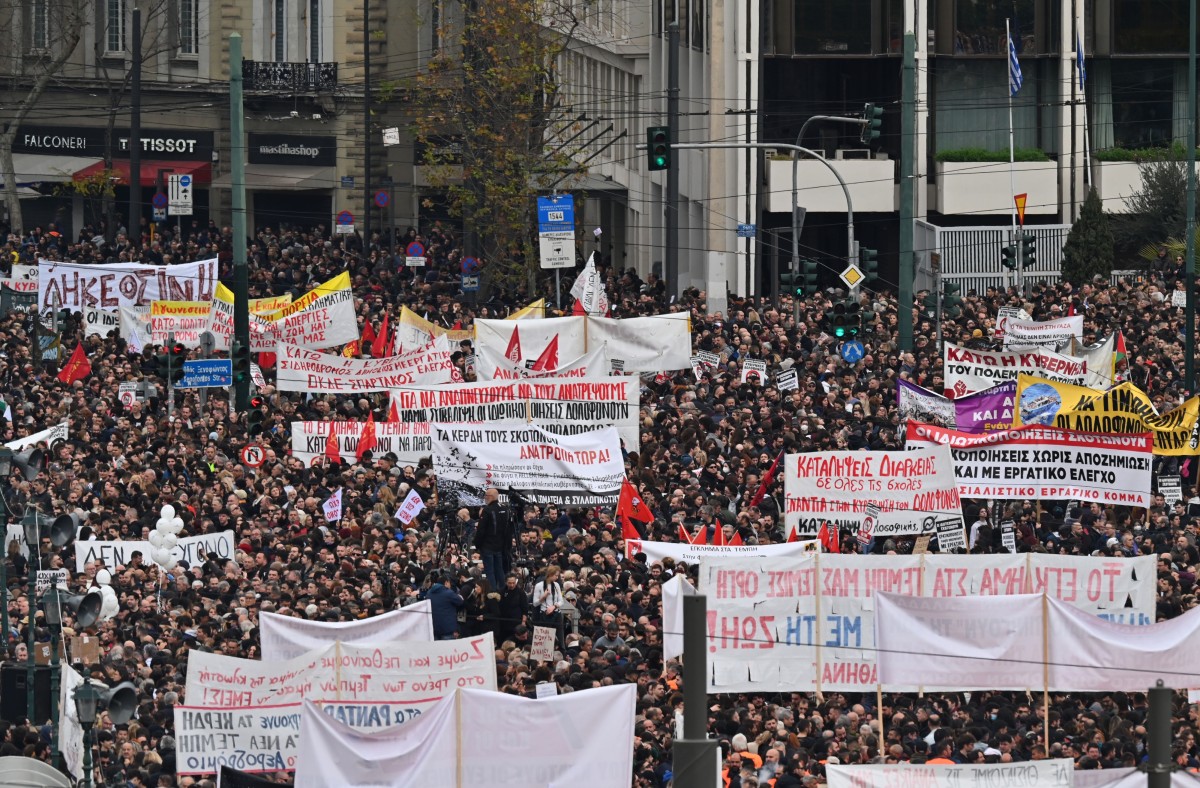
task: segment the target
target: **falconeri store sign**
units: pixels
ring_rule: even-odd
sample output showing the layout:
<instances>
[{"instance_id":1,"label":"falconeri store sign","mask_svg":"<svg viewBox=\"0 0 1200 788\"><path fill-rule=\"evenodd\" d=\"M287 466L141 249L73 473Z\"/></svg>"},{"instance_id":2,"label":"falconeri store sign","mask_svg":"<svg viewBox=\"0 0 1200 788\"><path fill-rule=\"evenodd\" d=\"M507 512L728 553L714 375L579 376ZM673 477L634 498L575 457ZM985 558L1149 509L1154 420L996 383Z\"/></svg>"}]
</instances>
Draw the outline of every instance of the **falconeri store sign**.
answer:
<instances>
[{"instance_id":1,"label":"falconeri store sign","mask_svg":"<svg viewBox=\"0 0 1200 788\"><path fill-rule=\"evenodd\" d=\"M105 132L104 128L78 127L21 126L13 146L13 152L36 154L102 158L105 154ZM205 161L211 160L214 141L212 132L206 131L143 128L140 135L142 156L148 159L163 159ZM122 158L129 157L130 130L119 128L113 130L112 156Z\"/></svg>"}]
</instances>

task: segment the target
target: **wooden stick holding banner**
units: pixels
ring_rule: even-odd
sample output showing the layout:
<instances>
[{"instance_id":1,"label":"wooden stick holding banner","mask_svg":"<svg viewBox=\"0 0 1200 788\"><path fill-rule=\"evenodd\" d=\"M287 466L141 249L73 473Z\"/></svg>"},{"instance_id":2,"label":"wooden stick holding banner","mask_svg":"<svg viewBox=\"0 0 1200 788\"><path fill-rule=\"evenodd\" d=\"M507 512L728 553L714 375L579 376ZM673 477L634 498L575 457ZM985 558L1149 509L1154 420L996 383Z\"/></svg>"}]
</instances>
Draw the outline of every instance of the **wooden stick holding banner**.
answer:
<instances>
[{"instance_id":1,"label":"wooden stick holding banner","mask_svg":"<svg viewBox=\"0 0 1200 788\"><path fill-rule=\"evenodd\" d=\"M822 596L821 589L821 573L820 550L814 555L814 582L816 586L816 591L814 595L815 613L815 622L822 622L821 613L821 600ZM816 665L815 686L815 693L818 703L824 703L822 687L822 650L820 637L815 637L816 645L815 661Z\"/></svg>"},{"instance_id":2,"label":"wooden stick holding banner","mask_svg":"<svg viewBox=\"0 0 1200 788\"><path fill-rule=\"evenodd\" d=\"M1049 647L1048 643L1049 635L1048 595L1043 590L1042 599L1042 611L1043 619L1042 623L1043 645L1043 707L1044 715L1043 738L1043 745L1049 748Z\"/></svg>"},{"instance_id":3,"label":"wooden stick holding banner","mask_svg":"<svg viewBox=\"0 0 1200 788\"><path fill-rule=\"evenodd\" d=\"M463 784L463 763L464 759L463 755L462 738L462 719L461 702L462 698L461 691L455 691L456 745L456 788L462 788Z\"/></svg>"},{"instance_id":4,"label":"wooden stick holding banner","mask_svg":"<svg viewBox=\"0 0 1200 788\"><path fill-rule=\"evenodd\" d=\"M879 739L878 754L882 756L885 740L885 729L883 717L883 706L882 683L877 684L876 696L877 704L877 717L879 733Z\"/></svg>"}]
</instances>

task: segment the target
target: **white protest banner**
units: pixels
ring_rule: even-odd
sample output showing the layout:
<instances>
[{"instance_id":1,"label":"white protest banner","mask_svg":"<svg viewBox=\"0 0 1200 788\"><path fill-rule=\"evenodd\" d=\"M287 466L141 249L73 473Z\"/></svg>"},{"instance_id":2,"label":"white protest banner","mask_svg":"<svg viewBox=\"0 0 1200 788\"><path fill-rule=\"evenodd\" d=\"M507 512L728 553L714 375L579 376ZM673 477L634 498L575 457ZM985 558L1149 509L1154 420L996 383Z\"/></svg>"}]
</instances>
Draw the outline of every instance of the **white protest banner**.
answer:
<instances>
[{"instance_id":1,"label":"white protest banner","mask_svg":"<svg viewBox=\"0 0 1200 788\"><path fill-rule=\"evenodd\" d=\"M591 788L630 788L633 771L633 733L638 687L628 684L535 699L467 689L445 699L409 724L367 736L339 724L311 703L303 707L301 729L305 744L296 767L295 788L420 788L457 785L493 788L529 788L539 786L587 785Z\"/></svg>"},{"instance_id":2,"label":"white protest banner","mask_svg":"<svg viewBox=\"0 0 1200 788\"><path fill-rule=\"evenodd\" d=\"M339 488L328 500L323 503L323 514L326 521L331 523L339 521L342 517L342 500L343 488Z\"/></svg>"},{"instance_id":3,"label":"white protest banner","mask_svg":"<svg viewBox=\"0 0 1200 788\"><path fill-rule=\"evenodd\" d=\"M515 420L502 420L482 425L436 423L431 426L434 469L438 479L439 492L462 505L482 505L485 491L492 486L502 491L512 490L534 503L556 503L563 506L599 506L615 504L625 475L619 435L615 427L605 427L573 435L557 435L535 425Z\"/></svg>"},{"instance_id":4,"label":"white protest banner","mask_svg":"<svg viewBox=\"0 0 1200 788\"><path fill-rule=\"evenodd\" d=\"M307 348L328 348L354 341L360 338L349 272L343 272L309 291L278 311L260 316L266 329L262 334L251 333L251 350L274 352L276 342Z\"/></svg>"},{"instance_id":5,"label":"white protest banner","mask_svg":"<svg viewBox=\"0 0 1200 788\"><path fill-rule=\"evenodd\" d=\"M570 290L570 295L579 302L579 308L588 315L605 316L609 311L609 303L607 295L605 282L595 267L594 251L589 257L584 267L577 277Z\"/></svg>"},{"instance_id":6,"label":"white protest banner","mask_svg":"<svg viewBox=\"0 0 1200 788\"><path fill-rule=\"evenodd\" d=\"M963 788L967 786L985 786L995 788L1079 788L1078 780L1073 779L1076 774L1107 775L1111 770L1107 769L1090 772L1075 772L1074 760L1066 758L1013 763L969 764L933 766L902 763L894 764L825 765L827 788L866 788L870 786L910 786L924 788ZM1145 775L1141 774L1141 784L1146 782ZM1100 784L1088 788L1106 788Z\"/></svg>"},{"instance_id":7,"label":"white protest banner","mask_svg":"<svg viewBox=\"0 0 1200 788\"><path fill-rule=\"evenodd\" d=\"M139 383L136 381L123 381L119 383L118 394L118 400L126 407L130 407L137 400Z\"/></svg>"},{"instance_id":8,"label":"white protest banner","mask_svg":"<svg viewBox=\"0 0 1200 788\"><path fill-rule=\"evenodd\" d=\"M841 451L784 455L784 522L788 530L807 537L817 534L823 522L858 533L868 504L878 504L881 518L874 524L874 537L885 539L894 536L934 533L939 522L951 523L958 528L963 528L960 497L954 474L954 464L948 447L935 447L918 455L911 451Z\"/></svg>"},{"instance_id":9,"label":"white protest banner","mask_svg":"<svg viewBox=\"0 0 1200 788\"><path fill-rule=\"evenodd\" d=\"M691 544L642 540L626 540L626 555L631 556L641 553L646 556L647 564L661 563L666 557L678 563L682 562L693 566L703 558L770 557L800 556L820 550L818 540L805 540L776 544L744 545L721 545Z\"/></svg>"},{"instance_id":10,"label":"white protest banner","mask_svg":"<svg viewBox=\"0 0 1200 788\"><path fill-rule=\"evenodd\" d=\"M70 665L62 665L59 694L59 705L60 715L58 737L58 748L68 772L78 778L83 776L84 735L74 700L74 690L84 684L84 677Z\"/></svg>"},{"instance_id":11,"label":"white protest banner","mask_svg":"<svg viewBox=\"0 0 1200 788\"><path fill-rule=\"evenodd\" d=\"M515 364L491 349L484 347L476 353L475 362L476 376L479 381L504 380L516 380L534 378L560 378L599 379L609 377L611 364L605 353L604 348L600 348L554 368L538 370L526 367L522 364Z\"/></svg>"},{"instance_id":12,"label":"white protest banner","mask_svg":"<svg viewBox=\"0 0 1200 788\"><path fill-rule=\"evenodd\" d=\"M1073 499L1134 506L1149 506L1153 457L1153 437L1151 433L1112 435L1080 432L1036 425L1029 425L981 435L968 434L930 425L908 422L906 448L914 449L946 444L951 448L959 493L963 498L1036 499Z\"/></svg>"},{"instance_id":13,"label":"white protest banner","mask_svg":"<svg viewBox=\"0 0 1200 788\"><path fill-rule=\"evenodd\" d=\"M67 588L68 574L68 570L64 568L57 569L41 569L37 570L35 582L35 593L40 596L53 585L54 586L65 590Z\"/></svg>"},{"instance_id":14,"label":"white protest banner","mask_svg":"<svg viewBox=\"0 0 1200 788\"><path fill-rule=\"evenodd\" d=\"M107 337L110 332L115 331L119 334L121 325L120 312L116 310L111 311L85 307L83 311L85 336L94 336Z\"/></svg>"},{"instance_id":15,"label":"white protest banner","mask_svg":"<svg viewBox=\"0 0 1200 788\"><path fill-rule=\"evenodd\" d=\"M1061 355L1048 350L998 351L973 350L946 342L943 352L945 395L951 398L985 390L1005 381L1014 380L1022 373L1039 375L1052 380L1080 385L1087 379L1087 360Z\"/></svg>"},{"instance_id":16,"label":"white protest banner","mask_svg":"<svg viewBox=\"0 0 1200 788\"><path fill-rule=\"evenodd\" d=\"M745 383L753 382L763 386L767 381L767 365L765 361L760 359L745 359L742 364L740 382Z\"/></svg>"},{"instance_id":17,"label":"white protest banner","mask_svg":"<svg viewBox=\"0 0 1200 788\"><path fill-rule=\"evenodd\" d=\"M76 571L82 573L89 562L98 561L111 570L128 564L134 552L140 552L147 566L153 548L149 541L75 541ZM178 545L170 551L177 561L187 561L191 567L203 562L211 552L223 559L233 558L236 543L233 530L179 538Z\"/></svg>"},{"instance_id":18,"label":"white protest banner","mask_svg":"<svg viewBox=\"0 0 1200 788\"><path fill-rule=\"evenodd\" d=\"M131 349L138 348L143 348L152 344L150 329L150 304L142 306L127 307L123 306L118 309L120 324L120 334L127 342Z\"/></svg>"},{"instance_id":19,"label":"white protest banner","mask_svg":"<svg viewBox=\"0 0 1200 788\"><path fill-rule=\"evenodd\" d=\"M524 365L524 361L533 361L541 357L553 341L556 345L559 358L575 359L589 351L586 338L586 319L582 317L562 317L515 321L494 319L478 319L474 321L476 354L485 347L514 364Z\"/></svg>"},{"instance_id":20,"label":"white protest banner","mask_svg":"<svg viewBox=\"0 0 1200 788\"><path fill-rule=\"evenodd\" d=\"M280 390L319 393L364 393L384 391L401 386L445 383L454 380L456 369L451 361L451 353L447 339L443 335L430 344L403 355L359 359L324 353L281 342L278 346L277 386Z\"/></svg>"},{"instance_id":21,"label":"white protest banner","mask_svg":"<svg viewBox=\"0 0 1200 788\"><path fill-rule=\"evenodd\" d=\"M20 293L38 293L38 265L12 264L11 269L11 277L0 279L0 285Z\"/></svg>"},{"instance_id":22,"label":"white protest banner","mask_svg":"<svg viewBox=\"0 0 1200 788\"><path fill-rule=\"evenodd\" d=\"M1026 553L1019 555L853 555L821 554L784 558L702 559L700 566L700 590L708 596L711 692L873 691L878 682L874 636L875 594L881 592L928 597L1002 596L1045 592L1091 614L1122 623L1149 624L1156 618L1155 556L1119 559ZM896 692L917 687L888 687Z\"/></svg>"},{"instance_id":23,"label":"white protest banner","mask_svg":"<svg viewBox=\"0 0 1200 788\"><path fill-rule=\"evenodd\" d=\"M1008 321L1014 319L1027 321L1032 319L1030 315L1022 308L1009 306L1001 306L998 311L997 318L993 333L996 338L1003 338Z\"/></svg>"},{"instance_id":24,"label":"white protest banner","mask_svg":"<svg viewBox=\"0 0 1200 788\"><path fill-rule=\"evenodd\" d=\"M612 363L622 362L624 372L662 372L691 369L690 359L692 352L690 313L679 312L640 317L619 319L596 317L586 317L586 335L587 349L604 348Z\"/></svg>"},{"instance_id":25,"label":"white protest banner","mask_svg":"<svg viewBox=\"0 0 1200 788\"><path fill-rule=\"evenodd\" d=\"M662 640L663 644L663 660L673 660L684 653L684 641L683 636L684 620L682 596L696 594L696 589L684 574L675 574L667 582L662 584L661 591L663 602Z\"/></svg>"},{"instance_id":26,"label":"white protest banner","mask_svg":"<svg viewBox=\"0 0 1200 788\"><path fill-rule=\"evenodd\" d=\"M521 382L494 381L490 382L406 387L392 390L391 403L395 408L399 422L425 427L432 422L450 422L468 424L483 424L504 419L525 420L555 434L571 434L592 430L600 426L616 426L626 451L638 451L640 446L640 382L636 377L613 376L594 380L564 379L540 379ZM427 439L414 442L415 457L430 456L431 444ZM540 323L545 321L522 321Z\"/></svg>"},{"instance_id":27,"label":"white protest banner","mask_svg":"<svg viewBox=\"0 0 1200 788\"><path fill-rule=\"evenodd\" d=\"M553 627L533 626L533 636L530 649L530 660L549 661L553 659L555 644L556 631Z\"/></svg>"},{"instance_id":28,"label":"white protest banner","mask_svg":"<svg viewBox=\"0 0 1200 788\"><path fill-rule=\"evenodd\" d=\"M170 339L189 348L196 348L200 346L200 335L207 329L212 303L206 302L155 300L150 304L150 337L153 344L166 345Z\"/></svg>"},{"instance_id":29,"label":"white protest banner","mask_svg":"<svg viewBox=\"0 0 1200 788\"><path fill-rule=\"evenodd\" d=\"M16 452L38 444L44 443L49 447L53 447L61 441L67 440L69 435L69 422L64 422L49 428L4 444L8 448Z\"/></svg>"},{"instance_id":30,"label":"white protest banner","mask_svg":"<svg viewBox=\"0 0 1200 788\"><path fill-rule=\"evenodd\" d=\"M1178 475L1172 476L1159 476L1157 480L1157 492L1163 495L1165 504L1172 507L1175 503L1183 500L1182 485L1182 478Z\"/></svg>"},{"instance_id":31,"label":"white protest banner","mask_svg":"<svg viewBox=\"0 0 1200 788\"><path fill-rule=\"evenodd\" d=\"M1087 365L1087 376L1083 385L1089 388L1105 390L1120 382L1115 373L1117 335L1115 331L1102 341L1094 345L1088 346L1073 338L1055 349L1058 353L1084 359Z\"/></svg>"},{"instance_id":32,"label":"white protest banner","mask_svg":"<svg viewBox=\"0 0 1200 788\"><path fill-rule=\"evenodd\" d=\"M355 421L291 422L291 441L292 455L309 467L325 455L329 432L333 431L340 458L349 465L357 462L356 455L357 446L363 431L363 422ZM375 461L389 453L395 453L400 465L414 465L423 457L429 456L431 452L428 423L398 422L375 422L377 447L371 451Z\"/></svg>"},{"instance_id":33,"label":"white protest banner","mask_svg":"<svg viewBox=\"0 0 1200 788\"><path fill-rule=\"evenodd\" d=\"M431 615L431 604L427 599L417 603L362 620L340 621L317 621L265 612L259 614L261 654L262 662L282 662L302 656L313 650L326 648L338 641L348 645L371 646L402 641L430 642L434 640Z\"/></svg>"},{"instance_id":34,"label":"white protest banner","mask_svg":"<svg viewBox=\"0 0 1200 788\"><path fill-rule=\"evenodd\" d=\"M1031 348L1035 347L1054 348L1072 339L1081 340L1083 335L1083 315L1075 315L1042 322L1009 318L1004 328L1003 343L1004 348Z\"/></svg>"},{"instance_id":35,"label":"white protest banner","mask_svg":"<svg viewBox=\"0 0 1200 788\"><path fill-rule=\"evenodd\" d=\"M779 391L788 391L799 389L798 380L798 374L797 370L793 368L778 370L775 376L776 385Z\"/></svg>"},{"instance_id":36,"label":"white protest banner","mask_svg":"<svg viewBox=\"0 0 1200 788\"><path fill-rule=\"evenodd\" d=\"M136 263L84 264L39 260L38 271L39 304L44 309L65 308L78 313L85 307L115 310L120 307L145 306L156 300L211 301L217 280L217 258L194 262L159 266Z\"/></svg>"},{"instance_id":37,"label":"white protest banner","mask_svg":"<svg viewBox=\"0 0 1200 788\"><path fill-rule=\"evenodd\" d=\"M394 517L404 525L407 525L425 509L425 504L419 493L415 489L409 491L408 495L397 510Z\"/></svg>"}]
</instances>

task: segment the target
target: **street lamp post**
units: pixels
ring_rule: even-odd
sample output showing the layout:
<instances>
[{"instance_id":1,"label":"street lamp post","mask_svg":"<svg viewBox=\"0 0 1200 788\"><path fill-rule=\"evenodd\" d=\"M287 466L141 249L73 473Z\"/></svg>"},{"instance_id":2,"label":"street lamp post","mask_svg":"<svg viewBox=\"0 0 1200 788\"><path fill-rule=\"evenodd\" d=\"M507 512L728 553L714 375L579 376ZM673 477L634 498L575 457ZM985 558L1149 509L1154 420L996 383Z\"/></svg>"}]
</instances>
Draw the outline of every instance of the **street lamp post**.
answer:
<instances>
[{"instance_id":1,"label":"street lamp post","mask_svg":"<svg viewBox=\"0 0 1200 788\"><path fill-rule=\"evenodd\" d=\"M9 651L9 640L11 632L9 617L9 603L7 569L7 550L4 555L0 556L0 624L3 628L3 637L0 641L0 658L7 658ZM6 535L9 514L5 492L12 466L13 454L12 450L6 447L0 447L0 528Z\"/></svg>"},{"instance_id":2,"label":"street lamp post","mask_svg":"<svg viewBox=\"0 0 1200 788\"><path fill-rule=\"evenodd\" d=\"M92 751L93 745L93 730L97 717L98 704L101 696L99 689L94 686L90 680L86 680L74 689L73 698L76 708L77 716L84 732L83 773L80 783L85 788L94 788Z\"/></svg>"},{"instance_id":3,"label":"street lamp post","mask_svg":"<svg viewBox=\"0 0 1200 788\"><path fill-rule=\"evenodd\" d=\"M38 519L38 513L31 509L22 520L22 527L29 553L28 568L28 578L26 591L27 607L27 650L26 669L27 691L27 719L31 725L37 724L34 719L35 709L35 660L34 656L36 617L36 560L40 558L40 529Z\"/></svg>"},{"instance_id":4,"label":"street lamp post","mask_svg":"<svg viewBox=\"0 0 1200 788\"><path fill-rule=\"evenodd\" d=\"M61 676L59 654L59 649L62 621L61 599L58 587L54 585L47 589L43 599L45 617L51 633L51 655L50 690L51 712L51 763L57 766L58 758L58 730L60 713L59 704L59 696Z\"/></svg>"}]
</instances>

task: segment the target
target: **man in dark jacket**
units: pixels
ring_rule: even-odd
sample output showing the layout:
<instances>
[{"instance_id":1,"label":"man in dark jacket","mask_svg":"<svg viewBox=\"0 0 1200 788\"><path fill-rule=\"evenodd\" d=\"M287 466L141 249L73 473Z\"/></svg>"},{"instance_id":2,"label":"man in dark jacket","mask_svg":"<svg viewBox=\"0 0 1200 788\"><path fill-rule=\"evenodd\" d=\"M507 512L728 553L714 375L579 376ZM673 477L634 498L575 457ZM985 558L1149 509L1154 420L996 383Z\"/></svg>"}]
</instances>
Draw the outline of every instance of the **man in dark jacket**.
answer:
<instances>
[{"instance_id":1,"label":"man in dark jacket","mask_svg":"<svg viewBox=\"0 0 1200 788\"><path fill-rule=\"evenodd\" d=\"M493 588L499 588L504 583L506 558L512 551L513 532L508 510L498 502L498 489L489 487L485 493L486 503L482 510L475 538L477 547L483 560L485 573Z\"/></svg>"},{"instance_id":2,"label":"man in dark jacket","mask_svg":"<svg viewBox=\"0 0 1200 788\"><path fill-rule=\"evenodd\" d=\"M528 624L528 599L516 575L510 574L505 580L504 586L488 595L487 614L490 619L489 623L491 631L495 634L495 640L497 644L512 638L514 629L521 624Z\"/></svg>"},{"instance_id":3,"label":"man in dark jacket","mask_svg":"<svg viewBox=\"0 0 1200 788\"><path fill-rule=\"evenodd\" d=\"M431 602L432 621L435 639L440 640L456 639L460 634L460 627L457 617L457 611L465 605L463 597L452 588L452 580L450 574L445 574L435 580L422 596Z\"/></svg>"}]
</instances>

